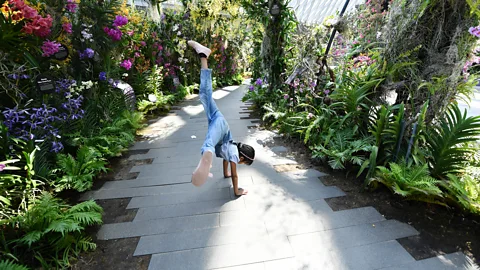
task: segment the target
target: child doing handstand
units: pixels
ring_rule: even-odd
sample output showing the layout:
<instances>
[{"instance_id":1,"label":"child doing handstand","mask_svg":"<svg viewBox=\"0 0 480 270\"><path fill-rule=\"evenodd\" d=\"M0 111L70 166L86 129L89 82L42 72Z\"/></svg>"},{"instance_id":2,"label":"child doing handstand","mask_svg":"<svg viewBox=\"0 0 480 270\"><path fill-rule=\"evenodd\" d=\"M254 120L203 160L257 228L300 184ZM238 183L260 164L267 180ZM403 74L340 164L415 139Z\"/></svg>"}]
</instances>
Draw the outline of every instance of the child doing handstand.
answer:
<instances>
[{"instance_id":1,"label":"child doing handstand","mask_svg":"<svg viewBox=\"0 0 480 270\"><path fill-rule=\"evenodd\" d=\"M208 129L206 137L201 149L201 153L202 157L196 169L192 175L192 184L196 186L202 186L206 181L208 176L212 176L210 169L212 165L213 155L215 151L216 157L223 158L223 171L225 179L231 177L234 189L235 195L239 196L247 194L247 190L238 188L238 177L236 169L236 164L242 164L251 165L254 160L255 152L254 148L249 145L234 142L227 122L225 118L218 108L212 97L212 81L211 74L212 70L208 68L208 64L207 60L211 50L194 41L188 41L188 45L195 49L201 60L200 89L199 93L200 99L206 113L208 121ZM228 169L229 163L231 168L231 174L229 174Z\"/></svg>"}]
</instances>

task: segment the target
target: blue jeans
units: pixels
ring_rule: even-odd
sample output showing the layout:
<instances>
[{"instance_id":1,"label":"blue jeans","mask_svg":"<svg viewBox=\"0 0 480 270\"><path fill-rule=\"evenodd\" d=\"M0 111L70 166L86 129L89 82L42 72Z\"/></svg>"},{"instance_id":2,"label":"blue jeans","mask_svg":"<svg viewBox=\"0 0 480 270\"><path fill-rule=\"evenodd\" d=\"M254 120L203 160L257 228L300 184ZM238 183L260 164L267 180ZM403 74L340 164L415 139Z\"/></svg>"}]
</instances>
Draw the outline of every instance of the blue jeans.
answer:
<instances>
[{"instance_id":1,"label":"blue jeans","mask_svg":"<svg viewBox=\"0 0 480 270\"><path fill-rule=\"evenodd\" d=\"M199 92L200 100L205 110L208 121L208 129L204 143L201 149L201 153L203 156L204 151L209 151L216 154L217 158L219 155L219 147L224 143L228 142L231 138L229 127L223 115L219 110L215 102L212 97L212 75L211 77L212 69L201 69L200 84L200 88Z\"/></svg>"}]
</instances>

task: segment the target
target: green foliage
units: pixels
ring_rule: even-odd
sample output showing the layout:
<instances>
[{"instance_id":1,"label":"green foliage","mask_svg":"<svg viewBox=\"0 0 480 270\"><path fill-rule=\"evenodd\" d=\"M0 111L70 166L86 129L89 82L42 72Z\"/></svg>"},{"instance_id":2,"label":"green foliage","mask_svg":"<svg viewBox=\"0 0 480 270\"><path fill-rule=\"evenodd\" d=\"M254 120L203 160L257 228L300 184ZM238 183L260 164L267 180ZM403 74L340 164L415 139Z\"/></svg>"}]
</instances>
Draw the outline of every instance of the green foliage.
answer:
<instances>
[{"instance_id":1,"label":"green foliage","mask_svg":"<svg viewBox=\"0 0 480 270\"><path fill-rule=\"evenodd\" d=\"M313 152L312 156L315 158L319 158L328 162L329 166L333 169L345 169L347 164L352 164L360 166L364 163L367 154L372 151L372 147L373 141L371 137L364 137L359 139L355 139L356 129L352 129L338 130L330 129L328 134L324 140L325 143L312 147Z\"/></svg>"},{"instance_id":2,"label":"green foliage","mask_svg":"<svg viewBox=\"0 0 480 270\"><path fill-rule=\"evenodd\" d=\"M480 168L471 167L467 167L465 172L468 172L461 176L457 176L452 174L447 174L448 180L442 182L442 186L446 191L446 195L450 203L459 206L462 210L466 210L473 213L480 213L480 181L478 180L480 176Z\"/></svg>"},{"instance_id":3,"label":"green foliage","mask_svg":"<svg viewBox=\"0 0 480 270\"><path fill-rule=\"evenodd\" d=\"M398 164L393 162L389 163L390 169L381 165L377 167L378 171L375 177L368 180L366 184L382 183L394 193L399 195L408 199L421 201L443 205L446 205L442 202L443 198L442 190L439 187L440 181L430 176L427 164L421 165L413 165L407 164L404 160Z\"/></svg>"},{"instance_id":4,"label":"green foliage","mask_svg":"<svg viewBox=\"0 0 480 270\"><path fill-rule=\"evenodd\" d=\"M480 133L480 116L474 117L467 117L467 111L462 114L458 106L454 104L450 106L445 114L433 128L428 132L427 139L428 146L431 153L431 157L429 163L432 175L436 177L443 178L448 174L455 174L463 172L464 168L468 161L469 155L478 150L466 144L478 140Z\"/></svg>"},{"instance_id":5,"label":"green foliage","mask_svg":"<svg viewBox=\"0 0 480 270\"><path fill-rule=\"evenodd\" d=\"M50 269L53 267L66 268L69 264L70 256L75 255L82 251L93 250L96 246L90 238L83 235L83 230L88 226L102 224L102 208L93 201L86 201L71 207L59 199L53 197L51 194L44 192L40 198L26 212L11 219L5 230L7 234L14 234L16 237L7 244L11 247L19 257L26 261L33 257L42 262L44 269Z\"/></svg>"},{"instance_id":6,"label":"green foliage","mask_svg":"<svg viewBox=\"0 0 480 270\"><path fill-rule=\"evenodd\" d=\"M23 151L21 156L20 154L18 158L0 162L0 164L5 166L4 171L6 173L0 173L0 206L2 206L0 213L0 225L4 223L9 218L26 210L35 199L41 191L40 187L44 184L42 181L35 179L35 172L33 169L33 162L36 150L35 150L30 153Z\"/></svg>"},{"instance_id":7,"label":"green foliage","mask_svg":"<svg viewBox=\"0 0 480 270\"><path fill-rule=\"evenodd\" d=\"M57 192L67 189L73 189L82 192L90 189L93 184L93 178L97 173L108 171L105 167L106 163L104 158L102 158L100 153L94 148L86 146L83 146L78 149L76 158L69 154L68 155L62 154L58 155L58 160L57 164L59 168L54 171L62 172L62 176L56 180L53 184L56 188Z\"/></svg>"},{"instance_id":8,"label":"green foliage","mask_svg":"<svg viewBox=\"0 0 480 270\"><path fill-rule=\"evenodd\" d=\"M26 267L8 260L4 261L0 261L0 269L5 270L28 270L30 269Z\"/></svg>"}]
</instances>

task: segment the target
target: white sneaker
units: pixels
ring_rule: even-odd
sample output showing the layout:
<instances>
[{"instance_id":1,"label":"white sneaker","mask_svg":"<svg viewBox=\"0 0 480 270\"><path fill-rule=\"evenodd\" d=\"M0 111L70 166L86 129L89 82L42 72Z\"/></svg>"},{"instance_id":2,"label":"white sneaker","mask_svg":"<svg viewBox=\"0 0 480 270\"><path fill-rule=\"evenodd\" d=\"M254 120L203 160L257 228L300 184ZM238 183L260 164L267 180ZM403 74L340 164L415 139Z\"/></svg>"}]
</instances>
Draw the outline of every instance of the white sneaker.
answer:
<instances>
[{"instance_id":1,"label":"white sneaker","mask_svg":"<svg viewBox=\"0 0 480 270\"><path fill-rule=\"evenodd\" d=\"M187 44L193 48L197 53L198 54L202 53L206 55L207 59L211 52L211 50L210 49L200 44L199 43L192 40L188 41Z\"/></svg>"}]
</instances>

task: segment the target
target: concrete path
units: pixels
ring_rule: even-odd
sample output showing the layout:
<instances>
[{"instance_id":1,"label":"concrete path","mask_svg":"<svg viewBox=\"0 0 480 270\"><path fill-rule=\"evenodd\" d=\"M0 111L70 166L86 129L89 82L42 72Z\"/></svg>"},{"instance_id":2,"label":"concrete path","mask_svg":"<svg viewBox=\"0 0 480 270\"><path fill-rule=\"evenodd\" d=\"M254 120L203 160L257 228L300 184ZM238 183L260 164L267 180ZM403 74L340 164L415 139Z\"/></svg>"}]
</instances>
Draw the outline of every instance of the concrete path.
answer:
<instances>
[{"instance_id":1,"label":"concrete path","mask_svg":"<svg viewBox=\"0 0 480 270\"><path fill-rule=\"evenodd\" d=\"M127 208L139 208L133 222L103 224L97 235L100 240L140 237L134 256L152 255L149 266L150 270L201 269L249 270L266 269L445 269L463 269L466 258L461 252L417 262L395 239L419 234L413 227L395 220L387 220L373 208L369 207L334 212L323 199L345 195L339 188L323 185L319 179L327 174L313 170L301 170L285 173L277 173L273 166L281 164L295 164L294 160L285 159L274 153L282 148L272 149L263 146L277 134L272 132L256 130L255 120L248 118L247 106L240 101L247 86L225 88L214 92L214 97L229 122L235 140L254 145L257 155L253 166L238 166L240 186L249 190L249 195L237 198L233 195L231 180L223 178L220 159L215 160L212 171L215 176L199 189L190 184L190 177L200 158L199 150L207 129L206 120L202 107L197 99L184 102L179 109L151 124L148 128L154 136L135 144L131 149L150 149L146 154L131 156L131 159L154 159L152 164L134 167L131 172L139 172L138 179L108 182L99 190L86 193L83 199L100 199L131 198Z\"/></svg>"}]
</instances>

